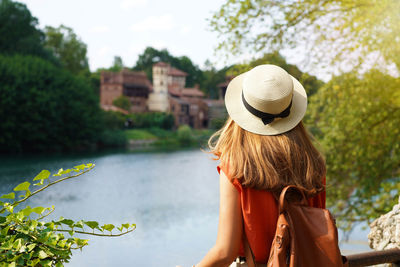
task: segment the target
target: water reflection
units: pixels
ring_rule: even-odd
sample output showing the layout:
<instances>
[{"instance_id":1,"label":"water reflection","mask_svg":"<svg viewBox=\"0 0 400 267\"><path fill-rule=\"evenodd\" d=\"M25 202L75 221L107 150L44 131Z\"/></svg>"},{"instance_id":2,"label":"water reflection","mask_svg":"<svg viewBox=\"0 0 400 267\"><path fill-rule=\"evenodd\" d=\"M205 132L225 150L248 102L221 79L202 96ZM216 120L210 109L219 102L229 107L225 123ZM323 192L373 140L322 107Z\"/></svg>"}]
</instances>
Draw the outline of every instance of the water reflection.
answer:
<instances>
[{"instance_id":1,"label":"water reflection","mask_svg":"<svg viewBox=\"0 0 400 267\"><path fill-rule=\"evenodd\" d=\"M101 223L110 223L119 224L127 222L137 223L137 230L126 236L115 238L90 237L90 245L81 252L76 250L69 266L173 266L177 265L190 266L199 261L214 243L216 238L218 218L218 175L216 171L217 162L211 160L209 155L197 150L173 152L132 153L120 152L111 154L59 157L31 157L9 158L0 161L0 194L6 193L19 183L32 178L42 169L48 169L53 172L60 168L68 168L78 164L91 162L96 164L95 169L80 177L56 185L31 199L29 205L56 206L53 218L61 216L73 219L97 220ZM365 232L355 231L355 240L360 240L365 243ZM361 250L367 249L365 245Z\"/></svg>"}]
</instances>

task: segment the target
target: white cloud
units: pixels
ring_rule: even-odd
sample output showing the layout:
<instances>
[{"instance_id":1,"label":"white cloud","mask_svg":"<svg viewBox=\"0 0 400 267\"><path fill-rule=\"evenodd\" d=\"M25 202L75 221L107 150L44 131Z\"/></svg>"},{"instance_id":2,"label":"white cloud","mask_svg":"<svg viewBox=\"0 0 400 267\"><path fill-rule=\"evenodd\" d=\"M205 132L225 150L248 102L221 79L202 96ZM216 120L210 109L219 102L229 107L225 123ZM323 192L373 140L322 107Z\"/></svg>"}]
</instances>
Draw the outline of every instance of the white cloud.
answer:
<instances>
[{"instance_id":1,"label":"white cloud","mask_svg":"<svg viewBox=\"0 0 400 267\"><path fill-rule=\"evenodd\" d=\"M99 57L109 56L107 55L109 55L111 50L109 46L104 46L100 48L96 51L96 55Z\"/></svg>"},{"instance_id":2,"label":"white cloud","mask_svg":"<svg viewBox=\"0 0 400 267\"><path fill-rule=\"evenodd\" d=\"M122 0L120 3L120 7L123 9L131 9L137 7L142 7L146 5L148 1L149 0Z\"/></svg>"},{"instance_id":3,"label":"white cloud","mask_svg":"<svg viewBox=\"0 0 400 267\"><path fill-rule=\"evenodd\" d=\"M158 16L151 16L139 22L134 24L131 26L131 30L135 32L154 31L166 31L171 30L174 26L173 19L172 15L168 14L164 15Z\"/></svg>"},{"instance_id":4,"label":"white cloud","mask_svg":"<svg viewBox=\"0 0 400 267\"><path fill-rule=\"evenodd\" d=\"M91 29L91 32L96 33L104 33L109 32L110 28L108 26L104 25L98 25L100 26L96 26Z\"/></svg>"},{"instance_id":5,"label":"white cloud","mask_svg":"<svg viewBox=\"0 0 400 267\"><path fill-rule=\"evenodd\" d=\"M189 31L190 33L192 29L191 26L187 25L186 25L182 27L180 31L181 34L185 35L189 33Z\"/></svg>"}]
</instances>

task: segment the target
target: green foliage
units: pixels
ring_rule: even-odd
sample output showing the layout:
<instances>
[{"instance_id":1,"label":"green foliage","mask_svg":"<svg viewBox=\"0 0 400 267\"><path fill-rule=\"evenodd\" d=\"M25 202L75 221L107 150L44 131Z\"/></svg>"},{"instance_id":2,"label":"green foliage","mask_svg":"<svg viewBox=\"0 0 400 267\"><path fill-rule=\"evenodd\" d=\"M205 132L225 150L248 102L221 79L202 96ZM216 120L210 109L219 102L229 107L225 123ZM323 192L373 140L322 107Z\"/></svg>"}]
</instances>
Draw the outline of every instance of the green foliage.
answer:
<instances>
[{"instance_id":1,"label":"green foliage","mask_svg":"<svg viewBox=\"0 0 400 267\"><path fill-rule=\"evenodd\" d=\"M101 111L102 115L102 120L104 128L109 129L114 129L112 130L119 129L124 129L125 122L127 118L128 117L124 114L119 112L111 111L105 111L103 110Z\"/></svg>"},{"instance_id":2,"label":"green foliage","mask_svg":"<svg viewBox=\"0 0 400 267\"><path fill-rule=\"evenodd\" d=\"M169 113L157 112L150 112L146 113L133 113L128 115L128 116L132 121L133 127L136 128L147 128L156 127L164 129L171 129L174 125L174 117L173 115Z\"/></svg>"},{"instance_id":3,"label":"green foliage","mask_svg":"<svg viewBox=\"0 0 400 267\"><path fill-rule=\"evenodd\" d=\"M52 54L43 47L44 39L45 35L41 30L37 29L38 23L37 18L33 17L25 4L20 3L9 0L2 0L0 3L0 53L9 55L17 53L27 55L35 55L51 61L54 63L58 64L58 62Z\"/></svg>"},{"instance_id":4,"label":"green foliage","mask_svg":"<svg viewBox=\"0 0 400 267\"><path fill-rule=\"evenodd\" d=\"M114 56L113 64L108 70L108 71L117 72L121 71L124 68L124 64L122 58L119 56Z\"/></svg>"},{"instance_id":5,"label":"green foliage","mask_svg":"<svg viewBox=\"0 0 400 267\"><path fill-rule=\"evenodd\" d=\"M308 123L321 146L325 151L328 170L327 177L328 184L327 191L329 205L333 207L335 214L339 216L344 227L349 228L354 221L370 221L390 210L397 200L393 195L399 195L400 189L398 181L400 172L400 90L400 79L382 73L376 70L372 70L360 77L354 73L349 73L336 77L320 89L310 100L310 117Z\"/></svg>"},{"instance_id":6,"label":"green foliage","mask_svg":"<svg viewBox=\"0 0 400 267\"><path fill-rule=\"evenodd\" d=\"M193 136L192 129L187 125L180 125L177 131L177 137L180 144L184 145L188 144L187 145L191 144L193 140Z\"/></svg>"},{"instance_id":7,"label":"green foliage","mask_svg":"<svg viewBox=\"0 0 400 267\"><path fill-rule=\"evenodd\" d=\"M147 47L143 53L139 57L133 69L136 70L145 71L149 79L152 80L152 65L160 61L172 64L170 65L187 73L189 74L186 78L186 87L192 87L196 84L201 84L202 80L202 72L198 66L194 65L192 61L186 56L176 57L172 56L166 49L160 50L160 51L151 47Z\"/></svg>"},{"instance_id":8,"label":"green foliage","mask_svg":"<svg viewBox=\"0 0 400 267\"><path fill-rule=\"evenodd\" d=\"M128 223L116 227L111 224L100 225L97 221L85 221L81 220L77 221L61 217L57 220L44 221L44 219L54 211L54 206L49 208L41 207L19 207L23 202L53 185L63 181L77 177L89 171L94 168L94 164L89 163L80 165L70 169L65 170L61 169L51 177L59 177L56 180L50 179L50 172L45 169L32 180L38 182L32 186L29 182L24 182L18 185L14 189L15 192L1 196L2 199L10 199L14 201L0 202L0 260L1 266L64 266L63 264L69 262L72 255L72 250L77 249L81 249L88 244L88 240L74 237L75 234L81 234L111 237L123 235L133 231L137 225ZM118 233L111 233L116 228ZM31 193L35 185L37 189ZM16 193L20 194L15 200Z\"/></svg>"},{"instance_id":9,"label":"green foliage","mask_svg":"<svg viewBox=\"0 0 400 267\"><path fill-rule=\"evenodd\" d=\"M123 95L122 95L117 98L113 100L113 105L117 107L121 108L128 111L130 110L132 105L130 99L127 97Z\"/></svg>"},{"instance_id":10,"label":"green foliage","mask_svg":"<svg viewBox=\"0 0 400 267\"><path fill-rule=\"evenodd\" d=\"M340 75L318 89L310 99L308 125L325 151L328 170L327 177L328 185L327 189L328 203L339 217L338 221L343 228L350 229L354 221L370 221L390 209L396 200L394 196L400 194L398 185L400 158L399 154L400 97L398 89L400 85L399 79L383 73L374 69L379 63L386 67L392 62L400 71L400 44L397 39L400 34L400 22L399 18L400 2L396 0L372 1L365 0L355 1L324 1L308 0L294 1L284 0L280 2L259 0L249 1L227 0L214 15L210 23L212 28L221 34L220 48L235 54L245 51L252 51L256 54L267 51L277 51L287 47L306 47L308 63L315 63L321 66L327 65L354 66L353 72ZM299 80L303 83L320 84L313 77L303 74ZM371 60L371 55L375 56L374 61Z\"/></svg>"},{"instance_id":11,"label":"green foliage","mask_svg":"<svg viewBox=\"0 0 400 267\"><path fill-rule=\"evenodd\" d=\"M125 147L127 143L127 138L123 130L114 129L105 129L99 134L98 147L103 148L105 148L110 147L108 148L117 147Z\"/></svg>"},{"instance_id":12,"label":"green foliage","mask_svg":"<svg viewBox=\"0 0 400 267\"><path fill-rule=\"evenodd\" d=\"M45 46L52 51L55 56L59 59L62 64L64 68L70 71L74 74L78 74L84 71L88 71L89 68L87 56L87 47L77 36L72 29L61 24L58 28L56 28L49 26L45 26Z\"/></svg>"},{"instance_id":13,"label":"green foliage","mask_svg":"<svg viewBox=\"0 0 400 267\"><path fill-rule=\"evenodd\" d=\"M148 131L143 129L131 129L125 131L126 137L131 140L149 140L156 139L157 137Z\"/></svg>"},{"instance_id":14,"label":"green foliage","mask_svg":"<svg viewBox=\"0 0 400 267\"><path fill-rule=\"evenodd\" d=\"M218 70L214 67L207 60L206 64L207 68L203 72L203 79L200 85L203 90L209 98L214 99L218 99L219 97L219 90L218 85L221 83L225 82L227 73L227 70L231 67L225 67L219 70Z\"/></svg>"},{"instance_id":15,"label":"green foliage","mask_svg":"<svg viewBox=\"0 0 400 267\"><path fill-rule=\"evenodd\" d=\"M219 33L221 38L219 48L238 54L244 51L260 52L281 50L286 47L299 47L299 43L311 52L307 59L315 63L324 62L328 63L345 61L353 66L363 62L367 54L378 51L388 63L395 63L400 70L400 42L396 39L400 34L400 21L398 16L400 8L400 1L393 0L372 1L368 0L348 1L340 1L330 0L326 1L308 0L293 1L289 0L276 1L264 0L227 0L213 16L210 21L210 25L213 30Z\"/></svg>"},{"instance_id":16,"label":"green foliage","mask_svg":"<svg viewBox=\"0 0 400 267\"><path fill-rule=\"evenodd\" d=\"M210 124L210 128L216 130L217 130L221 129L224 125L226 121L226 118L213 118L212 120L211 118Z\"/></svg>"},{"instance_id":17,"label":"green foliage","mask_svg":"<svg viewBox=\"0 0 400 267\"><path fill-rule=\"evenodd\" d=\"M323 84L323 82L319 80L314 76L307 73L303 73L296 65L288 64L285 59L280 53L276 51L276 52L264 54L262 57L254 59L247 64L238 64L231 67L227 72L229 75L233 75L235 76L239 74L249 70L259 65L264 64L272 64L280 66L298 80L299 80L306 90L308 96L313 95Z\"/></svg>"},{"instance_id":18,"label":"green foliage","mask_svg":"<svg viewBox=\"0 0 400 267\"><path fill-rule=\"evenodd\" d=\"M0 151L5 152L63 150L73 150L85 148L96 142L98 133L101 128L98 98L93 92L87 80L81 77L75 76L69 72L55 66L49 62L37 57L16 55L6 56L0 54L0 116L2 120L0 127Z\"/></svg>"}]
</instances>

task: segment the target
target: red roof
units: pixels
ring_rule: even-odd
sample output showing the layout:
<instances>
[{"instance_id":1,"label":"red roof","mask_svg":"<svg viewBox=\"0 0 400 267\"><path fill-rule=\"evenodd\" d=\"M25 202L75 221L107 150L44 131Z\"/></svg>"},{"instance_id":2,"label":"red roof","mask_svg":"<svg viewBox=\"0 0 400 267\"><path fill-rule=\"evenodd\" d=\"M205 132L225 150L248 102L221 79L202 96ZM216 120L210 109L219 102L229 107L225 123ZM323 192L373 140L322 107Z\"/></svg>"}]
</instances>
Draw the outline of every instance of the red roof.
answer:
<instances>
[{"instance_id":1,"label":"red roof","mask_svg":"<svg viewBox=\"0 0 400 267\"><path fill-rule=\"evenodd\" d=\"M168 91L171 95L179 97L182 96L181 89L179 86L173 84L168 86Z\"/></svg>"},{"instance_id":2,"label":"red roof","mask_svg":"<svg viewBox=\"0 0 400 267\"><path fill-rule=\"evenodd\" d=\"M166 67L171 66L169 64L161 61L156 63L152 66Z\"/></svg>"},{"instance_id":3,"label":"red roof","mask_svg":"<svg viewBox=\"0 0 400 267\"><path fill-rule=\"evenodd\" d=\"M152 85L144 71L132 71L128 69L123 69L122 71L118 72L112 72L102 71L101 73L101 77L106 78L108 79L101 79L105 84L110 83L114 83L121 84L129 86L133 86L137 87L146 88L150 91L154 90L153 89Z\"/></svg>"},{"instance_id":4,"label":"red roof","mask_svg":"<svg viewBox=\"0 0 400 267\"><path fill-rule=\"evenodd\" d=\"M184 77L189 75L187 73L173 67L170 67L169 72L168 70L168 75L175 76L182 76Z\"/></svg>"},{"instance_id":5,"label":"red roof","mask_svg":"<svg viewBox=\"0 0 400 267\"><path fill-rule=\"evenodd\" d=\"M185 96L204 97L204 93L198 89L196 88L184 88L182 91L182 95Z\"/></svg>"},{"instance_id":6,"label":"red roof","mask_svg":"<svg viewBox=\"0 0 400 267\"><path fill-rule=\"evenodd\" d=\"M146 87L150 90L152 90L152 85L150 81L148 79L144 71L137 72L131 71L123 71L123 84L126 84L139 86Z\"/></svg>"}]
</instances>

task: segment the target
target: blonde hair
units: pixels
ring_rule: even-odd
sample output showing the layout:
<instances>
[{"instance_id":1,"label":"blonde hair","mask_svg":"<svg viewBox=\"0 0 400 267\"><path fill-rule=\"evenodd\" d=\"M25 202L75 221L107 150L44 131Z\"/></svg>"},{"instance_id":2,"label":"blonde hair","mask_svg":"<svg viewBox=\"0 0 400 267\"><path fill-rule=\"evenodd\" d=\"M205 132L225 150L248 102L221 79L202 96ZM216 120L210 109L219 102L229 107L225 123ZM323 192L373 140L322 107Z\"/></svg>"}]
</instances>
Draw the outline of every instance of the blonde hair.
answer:
<instances>
[{"instance_id":1,"label":"blonde hair","mask_svg":"<svg viewBox=\"0 0 400 267\"><path fill-rule=\"evenodd\" d=\"M325 178L326 170L324 159L311 142L311 137L301 122L296 127L289 131L278 135L269 136L252 133L243 129L230 118L229 118L222 129L221 129L211 136L208 143L211 151L228 171L226 174L231 179L238 179L244 187L271 191L278 194L286 185L296 185L306 190L309 196L314 195L324 189L323 179Z\"/></svg>"}]
</instances>

